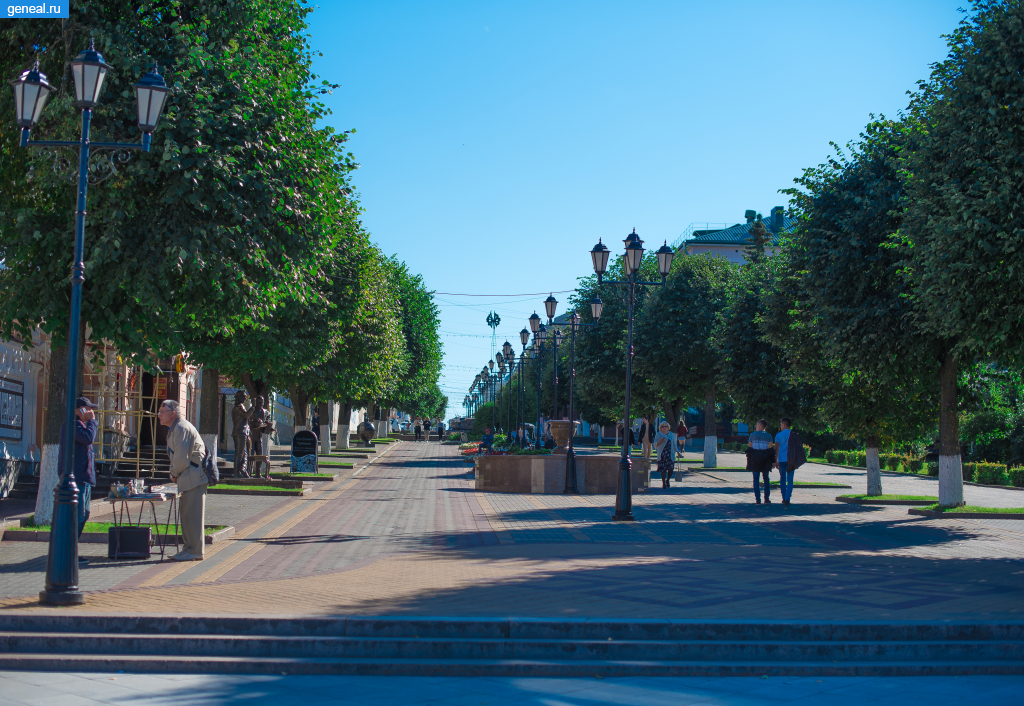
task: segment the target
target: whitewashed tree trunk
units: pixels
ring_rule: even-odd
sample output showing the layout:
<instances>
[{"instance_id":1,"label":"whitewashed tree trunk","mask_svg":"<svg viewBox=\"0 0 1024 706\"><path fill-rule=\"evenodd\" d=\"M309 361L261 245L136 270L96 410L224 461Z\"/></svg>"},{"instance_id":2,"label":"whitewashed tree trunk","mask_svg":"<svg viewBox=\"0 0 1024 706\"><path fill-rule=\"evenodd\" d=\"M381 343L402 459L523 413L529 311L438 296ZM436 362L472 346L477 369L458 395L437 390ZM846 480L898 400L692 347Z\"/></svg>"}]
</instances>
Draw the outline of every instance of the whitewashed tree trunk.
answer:
<instances>
[{"instance_id":1,"label":"whitewashed tree trunk","mask_svg":"<svg viewBox=\"0 0 1024 706\"><path fill-rule=\"evenodd\" d=\"M951 353L946 352L940 364L939 469L939 505L943 507L956 507L964 504L962 468L959 440L959 426L957 388L958 362Z\"/></svg>"},{"instance_id":2,"label":"whitewashed tree trunk","mask_svg":"<svg viewBox=\"0 0 1024 706\"><path fill-rule=\"evenodd\" d=\"M872 496L883 495L880 467L879 452L876 439L873 446L869 438L866 450L866 466L867 488L867 495Z\"/></svg>"},{"instance_id":3,"label":"whitewashed tree trunk","mask_svg":"<svg viewBox=\"0 0 1024 706\"><path fill-rule=\"evenodd\" d=\"M704 461L703 466L706 468L713 468L717 467L717 436L705 436L704 441Z\"/></svg>"},{"instance_id":4,"label":"whitewashed tree trunk","mask_svg":"<svg viewBox=\"0 0 1024 706\"><path fill-rule=\"evenodd\" d=\"M34 516L36 524L51 524L52 516L55 489L59 481L59 471L58 466L59 444L44 444L41 455L39 475L39 483Z\"/></svg>"},{"instance_id":5,"label":"whitewashed tree trunk","mask_svg":"<svg viewBox=\"0 0 1024 706\"><path fill-rule=\"evenodd\" d=\"M68 346L51 344L49 384L46 402L47 406L40 466L40 476L35 511L35 520L37 524L50 524L52 520L55 487L59 484L61 469L57 468L60 443L60 430L65 421L66 399L68 388Z\"/></svg>"},{"instance_id":6,"label":"whitewashed tree trunk","mask_svg":"<svg viewBox=\"0 0 1024 706\"><path fill-rule=\"evenodd\" d=\"M321 444L321 454L331 454L331 446L330 427L329 425L321 424L319 430L319 436Z\"/></svg>"},{"instance_id":7,"label":"whitewashed tree trunk","mask_svg":"<svg viewBox=\"0 0 1024 706\"><path fill-rule=\"evenodd\" d=\"M706 395L704 429L705 434L704 441L704 468L713 468L717 467L717 427L715 415L716 399L716 387L713 385L706 390Z\"/></svg>"},{"instance_id":8,"label":"whitewashed tree trunk","mask_svg":"<svg viewBox=\"0 0 1024 706\"><path fill-rule=\"evenodd\" d=\"M343 424L339 421L337 426L336 441L336 445L339 450L346 450L350 448L350 427L348 423Z\"/></svg>"},{"instance_id":9,"label":"whitewashed tree trunk","mask_svg":"<svg viewBox=\"0 0 1024 706\"><path fill-rule=\"evenodd\" d=\"M943 507L952 507L964 505L963 488L963 476L961 456L957 455L939 455L939 505Z\"/></svg>"}]
</instances>

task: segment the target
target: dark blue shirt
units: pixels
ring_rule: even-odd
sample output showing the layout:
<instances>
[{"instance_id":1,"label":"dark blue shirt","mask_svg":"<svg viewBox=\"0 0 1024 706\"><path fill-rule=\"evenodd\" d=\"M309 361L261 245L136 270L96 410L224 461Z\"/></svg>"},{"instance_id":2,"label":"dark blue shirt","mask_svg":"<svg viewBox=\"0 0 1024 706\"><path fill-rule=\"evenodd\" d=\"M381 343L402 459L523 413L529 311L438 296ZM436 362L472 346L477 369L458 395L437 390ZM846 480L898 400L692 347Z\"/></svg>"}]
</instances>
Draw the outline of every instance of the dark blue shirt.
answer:
<instances>
[{"instance_id":1,"label":"dark blue shirt","mask_svg":"<svg viewBox=\"0 0 1024 706\"><path fill-rule=\"evenodd\" d=\"M93 487L96 482L94 464L94 454L92 445L98 428L98 423L96 419L84 422L76 418L75 423L75 450L73 466L73 473L76 484L87 484ZM62 474L64 470L66 428L66 424L61 427L58 463L58 473Z\"/></svg>"}]
</instances>

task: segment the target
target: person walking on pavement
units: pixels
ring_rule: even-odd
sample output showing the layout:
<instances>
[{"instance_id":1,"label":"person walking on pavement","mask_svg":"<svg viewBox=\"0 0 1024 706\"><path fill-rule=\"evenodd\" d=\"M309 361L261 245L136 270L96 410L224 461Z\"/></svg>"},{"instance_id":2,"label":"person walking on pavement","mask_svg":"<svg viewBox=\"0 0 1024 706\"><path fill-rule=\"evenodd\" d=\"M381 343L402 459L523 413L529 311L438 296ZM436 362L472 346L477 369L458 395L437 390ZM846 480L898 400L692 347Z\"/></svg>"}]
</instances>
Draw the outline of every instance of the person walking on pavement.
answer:
<instances>
[{"instance_id":1,"label":"person walking on pavement","mask_svg":"<svg viewBox=\"0 0 1024 706\"><path fill-rule=\"evenodd\" d=\"M792 420L788 418L781 418L780 423L781 430L775 437L775 448L777 461L774 466L780 470L780 488L782 492L784 506L790 506L795 470L805 462L805 456L799 434L791 430Z\"/></svg>"},{"instance_id":2,"label":"person walking on pavement","mask_svg":"<svg viewBox=\"0 0 1024 706\"><path fill-rule=\"evenodd\" d=\"M688 430L683 419L680 419L676 431L677 435L678 453L678 458L682 459L684 452L684 448L685 440L688 434Z\"/></svg>"},{"instance_id":3,"label":"person walking on pavement","mask_svg":"<svg viewBox=\"0 0 1024 706\"><path fill-rule=\"evenodd\" d=\"M437 425L437 432L439 439L439 443L444 442L445 428L443 421L439 421Z\"/></svg>"},{"instance_id":4,"label":"person walking on pavement","mask_svg":"<svg viewBox=\"0 0 1024 706\"><path fill-rule=\"evenodd\" d=\"M654 436L654 429L648 415L641 419L639 431L642 453L642 458L651 459L652 443Z\"/></svg>"},{"instance_id":5,"label":"person walking on pavement","mask_svg":"<svg viewBox=\"0 0 1024 706\"><path fill-rule=\"evenodd\" d=\"M431 424L429 418L424 420L424 441L429 441L429 437Z\"/></svg>"},{"instance_id":6,"label":"person walking on pavement","mask_svg":"<svg viewBox=\"0 0 1024 706\"><path fill-rule=\"evenodd\" d=\"M85 397L78 397L75 402L75 418L74 451L72 475L78 490L78 535L80 540L86 523L90 516L90 506L92 490L96 483L93 444L98 427L94 411L98 407ZM63 473L66 455L66 424L61 426L58 456L58 472ZM86 557L78 556L79 566L87 565L89 561Z\"/></svg>"},{"instance_id":7,"label":"person walking on pavement","mask_svg":"<svg viewBox=\"0 0 1024 706\"><path fill-rule=\"evenodd\" d=\"M421 440L422 432L422 421L417 417L414 422L414 426L415 440L417 441Z\"/></svg>"},{"instance_id":8,"label":"person walking on pavement","mask_svg":"<svg viewBox=\"0 0 1024 706\"><path fill-rule=\"evenodd\" d=\"M659 426L659 432L655 439L654 445L657 450L658 462L657 466L663 483L663 488L669 488L674 468L674 464L676 444L676 435L671 430L670 424L663 420Z\"/></svg>"},{"instance_id":9,"label":"person walking on pavement","mask_svg":"<svg viewBox=\"0 0 1024 706\"><path fill-rule=\"evenodd\" d=\"M178 561L201 561L204 557L205 539L204 530L205 504L208 480L202 464L205 453L205 446L196 428L184 418L179 403L173 400L163 400L158 411L158 419L163 426L167 426L167 449L170 460L170 479L176 483L180 494L178 502L182 537L184 545L183 551L171 558Z\"/></svg>"},{"instance_id":10,"label":"person walking on pavement","mask_svg":"<svg viewBox=\"0 0 1024 706\"><path fill-rule=\"evenodd\" d=\"M761 504L760 482L763 477L764 483L764 504L771 504L770 495L770 482L769 473L775 458L775 450L772 444L772 436L766 431L767 423L765 419L760 419L756 424L756 430L748 436L748 446L746 450L747 462L747 469L752 473L756 504Z\"/></svg>"}]
</instances>

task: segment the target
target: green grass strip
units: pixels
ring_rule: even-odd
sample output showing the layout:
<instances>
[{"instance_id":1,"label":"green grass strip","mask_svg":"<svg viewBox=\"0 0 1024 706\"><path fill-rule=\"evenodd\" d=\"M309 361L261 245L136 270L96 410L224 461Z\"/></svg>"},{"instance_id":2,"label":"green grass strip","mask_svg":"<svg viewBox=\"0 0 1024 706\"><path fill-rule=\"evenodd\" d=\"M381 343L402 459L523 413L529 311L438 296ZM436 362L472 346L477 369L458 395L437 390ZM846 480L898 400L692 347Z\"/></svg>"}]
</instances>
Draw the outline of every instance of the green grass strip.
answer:
<instances>
[{"instance_id":1,"label":"green grass strip","mask_svg":"<svg viewBox=\"0 0 1024 706\"><path fill-rule=\"evenodd\" d=\"M241 485L219 484L210 487L214 489L229 489L248 492L257 491L277 491L295 494L300 494L301 489L293 488L283 488L279 486L251 485Z\"/></svg>"},{"instance_id":2,"label":"green grass strip","mask_svg":"<svg viewBox=\"0 0 1024 706\"><path fill-rule=\"evenodd\" d=\"M86 522L85 526L83 531L93 533L105 533L112 527L119 526L111 522ZM32 524L24 527L9 527L7 531L51 531L51 525L36 525ZM208 535L219 531L225 529L225 526L207 526L204 531ZM173 523L169 525L159 524L159 534L163 535L168 532L168 526L172 532L174 527ZM148 528L155 530L156 525L150 524L143 524L139 527ZM123 523L122 527L128 527L129 525ZM132 528L136 525L130 525Z\"/></svg>"},{"instance_id":3,"label":"green grass strip","mask_svg":"<svg viewBox=\"0 0 1024 706\"><path fill-rule=\"evenodd\" d=\"M314 473L293 473L290 472L286 473L275 473L271 474L273 478L280 478L285 480L293 478L329 478L334 477L334 474Z\"/></svg>"},{"instance_id":4,"label":"green grass strip","mask_svg":"<svg viewBox=\"0 0 1024 706\"><path fill-rule=\"evenodd\" d=\"M830 483L820 482L812 482L794 481L793 487L833 487L840 486L845 484L834 482ZM779 487L779 481L771 481L772 487Z\"/></svg>"},{"instance_id":5,"label":"green grass strip","mask_svg":"<svg viewBox=\"0 0 1024 706\"><path fill-rule=\"evenodd\" d=\"M1024 508L1001 508L974 506L967 506L948 508L941 507L937 504L930 506L924 506L917 509L941 512L945 514L970 513L1010 513L1019 514L1024 513Z\"/></svg>"},{"instance_id":6,"label":"green grass strip","mask_svg":"<svg viewBox=\"0 0 1024 706\"><path fill-rule=\"evenodd\" d=\"M935 496L909 495L896 495L888 494L878 495L853 494L849 495L843 495L839 497L866 500L890 500L913 501L928 501L937 502L938 498Z\"/></svg>"}]
</instances>

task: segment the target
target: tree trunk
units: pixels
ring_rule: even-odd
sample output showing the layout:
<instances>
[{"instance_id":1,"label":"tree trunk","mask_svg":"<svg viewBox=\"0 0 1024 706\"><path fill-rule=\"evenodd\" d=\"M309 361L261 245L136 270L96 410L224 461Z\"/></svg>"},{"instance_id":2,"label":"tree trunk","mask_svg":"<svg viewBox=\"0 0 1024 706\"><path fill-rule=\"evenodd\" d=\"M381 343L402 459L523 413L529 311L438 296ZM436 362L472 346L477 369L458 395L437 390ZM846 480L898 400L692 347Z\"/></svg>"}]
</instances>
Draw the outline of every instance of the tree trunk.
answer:
<instances>
[{"instance_id":1,"label":"tree trunk","mask_svg":"<svg viewBox=\"0 0 1024 706\"><path fill-rule=\"evenodd\" d=\"M671 427L670 431L674 433L678 427L683 408L683 401L681 397L673 401L666 400L662 402L666 421L668 421Z\"/></svg>"},{"instance_id":2,"label":"tree trunk","mask_svg":"<svg viewBox=\"0 0 1024 706\"><path fill-rule=\"evenodd\" d=\"M941 359L940 373L939 448L939 504L943 507L956 507L964 504L962 466L960 451L957 388L958 362L951 352L946 352Z\"/></svg>"},{"instance_id":3,"label":"tree trunk","mask_svg":"<svg viewBox=\"0 0 1024 706\"><path fill-rule=\"evenodd\" d=\"M220 419L220 396L219 371L211 368L203 368L200 401L199 432L204 444L213 457L215 463L219 452L218 446Z\"/></svg>"},{"instance_id":4,"label":"tree trunk","mask_svg":"<svg viewBox=\"0 0 1024 706\"><path fill-rule=\"evenodd\" d=\"M336 435L336 448L346 450L350 448L350 424L352 412L352 404L350 400L345 400L340 406Z\"/></svg>"},{"instance_id":5,"label":"tree trunk","mask_svg":"<svg viewBox=\"0 0 1024 706\"><path fill-rule=\"evenodd\" d=\"M37 524L50 524L52 520L54 492L59 482L61 470L57 468L60 440L60 430L65 420L68 376L68 356L69 350L67 345L56 345L51 342L49 380L40 467L40 476L35 511L35 520Z\"/></svg>"},{"instance_id":6,"label":"tree trunk","mask_svg":"<svg viewBox=\"0 0 1024 706\"><path fill-rule=\"evenodd\" d=\"M704 468L715 468L717 465L717 429L715 417L715 404L716 390L714 384L706 390L706 396L704 426L705 435L704 440Z\"/></svg>"},{"instance_id":7,"label":"tree trunk","mask_svg":"<svg viewBox=\"0 0 1024 706\"><path fill-rule=\"evenodd\" d=\"M867 436L866 443L866 466L867 488L867 495L873 496L883 495L879 458L879 438L877 435Z\"/></svg>"},{"instance_id":8,"label":"tree trunk","mask_svg":"<svg viewBox=\"0 0 1024 706\"><path fill-rule=\"evenodd\" d=\"M270 383L266 380L256 379L249 373L243 373L241 377L244 386L249 394L250 398L254 400L256 396L261 396L266 404L269 405L269 399Z\"/></svg>"},{"instance_id":9,"label":"tree trunk","mask_svg":"<svg viewBox=\"0 0 1024 706\"><path fill-rule=\"evenodd\" d=\"M318 415L320 423L320 428L316 431L319 436L322 454L330 454L331 450L331 443L330 432L331 426L330 413L327 402L318 402Z\"/></svg>"},{"instance_id":10,"label":"tree trunk","mask_svg":"<svg viewBox=\"0 0 1024 706\"><path fill-rule=\"evenodd\" d=\"M297 386L292 386L288 389L294 415L294 427L295 431L308 429L309 424L308 419L308 411L309 395L307 391Z\"/></svg>"}]
</instances>

